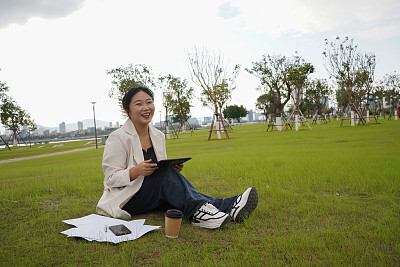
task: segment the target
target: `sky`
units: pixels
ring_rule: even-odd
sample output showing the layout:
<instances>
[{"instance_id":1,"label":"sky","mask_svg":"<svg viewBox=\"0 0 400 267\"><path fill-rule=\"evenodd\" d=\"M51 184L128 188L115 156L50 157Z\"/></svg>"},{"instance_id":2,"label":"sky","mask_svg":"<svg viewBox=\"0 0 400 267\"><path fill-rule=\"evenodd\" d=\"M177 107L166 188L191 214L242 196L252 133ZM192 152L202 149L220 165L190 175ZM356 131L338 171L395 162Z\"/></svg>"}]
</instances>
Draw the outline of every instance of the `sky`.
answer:
<instances>
[{"instance_id":1,"label":"sky","mask_svg":"<svg viewBox=\"0 0 400 267\"><path fill-rule=\"evenodd\" d=\"M237 79L237 86L229 104L241 105L254 110L257 97L263 93L256 89L260 82L257 78L246 72L244 68L251 68L252 62L259 61L263 55L276 55L293 56L295 52L316 67L312 78L330 78L323 63L324 40L334 41L337 36L353 38L360 51L376 53L377 63L374 80L380 80L386 73L400 72L400 0L373 1L369 0L282 0L278 1L262 0L205 0L201 1L181 0L149 0L145 1L129 0L0 0L0 81L5 82L10 88L9 94L23 109L27 110L37 124L56 128L61 122L74 123L81 120L93 118L93 107L91 102L95 102L96 119L112 122L125 122L116 99L110 98L108 94L111 87L111 77L105 71L130 64L143 64L151 67L156 78L169 74L188 80L188 84L194 88L196 97L193 101L192 117L212 116L213 110L202 106L198 98L202 90L189 79L188 54L196 47L202 47L223 55L226 62L231 66L241 64L241 70ZM160 90L154 87L156 110L153 122L158 122L164 114Z\"/></svg>"}]
</instances>

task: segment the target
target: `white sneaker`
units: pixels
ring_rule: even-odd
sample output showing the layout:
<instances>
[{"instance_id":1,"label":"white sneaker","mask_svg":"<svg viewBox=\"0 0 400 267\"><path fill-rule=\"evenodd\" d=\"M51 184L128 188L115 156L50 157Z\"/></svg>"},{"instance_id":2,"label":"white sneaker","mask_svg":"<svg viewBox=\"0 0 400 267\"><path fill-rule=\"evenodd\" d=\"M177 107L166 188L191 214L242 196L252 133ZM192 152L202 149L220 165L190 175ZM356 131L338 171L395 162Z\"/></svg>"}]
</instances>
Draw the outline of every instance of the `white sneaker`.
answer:
<instances>
[{"instance_id":1,"label":"white sneaker","mask_svg":"<svg viewBox=\"0 0 400 267\"><path fill-rule=\"evenodd\" d=\"M216 207L209 203L206 203L203 205L194 213L192 223L193 225L198 226L204 228L213 229L218 228L224 225L230 221L231 217L226 213L222 212L216 208Z\"/></svg>"},{"instance_id":2,"label":"white sneaker","mask_svg":"<svg viewBox=\"0 0 400 267\"><path fill-rule=\"evenodd\" d=\"M258 202L258 195L257 191L255 187L249 187L243 194L239 195L235 201L229 214L234 221L239 223L244 221L247 217L248 218L257 206Z\"/></svg>"}]
</instances>

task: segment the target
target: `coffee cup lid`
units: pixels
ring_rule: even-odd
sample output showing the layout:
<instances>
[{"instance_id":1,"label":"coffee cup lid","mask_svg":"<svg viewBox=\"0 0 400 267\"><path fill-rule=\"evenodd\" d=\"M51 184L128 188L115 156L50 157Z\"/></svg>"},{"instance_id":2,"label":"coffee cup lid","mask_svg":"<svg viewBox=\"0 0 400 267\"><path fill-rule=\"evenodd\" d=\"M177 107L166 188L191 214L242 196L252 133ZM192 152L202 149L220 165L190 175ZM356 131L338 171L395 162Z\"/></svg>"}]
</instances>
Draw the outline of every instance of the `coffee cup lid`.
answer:
<instances>
[{"instance_id":1,"label":"coffee cup lid","mask_svg":"<svg viewBox=\"0 0 400 267\"><path fill-rule=\"evenodd\" d=\"M165 216L169 218L181 218L183 217L183 213L179 210L175 209L170 209L165 212Z\"/></svg>"}]
</instances>

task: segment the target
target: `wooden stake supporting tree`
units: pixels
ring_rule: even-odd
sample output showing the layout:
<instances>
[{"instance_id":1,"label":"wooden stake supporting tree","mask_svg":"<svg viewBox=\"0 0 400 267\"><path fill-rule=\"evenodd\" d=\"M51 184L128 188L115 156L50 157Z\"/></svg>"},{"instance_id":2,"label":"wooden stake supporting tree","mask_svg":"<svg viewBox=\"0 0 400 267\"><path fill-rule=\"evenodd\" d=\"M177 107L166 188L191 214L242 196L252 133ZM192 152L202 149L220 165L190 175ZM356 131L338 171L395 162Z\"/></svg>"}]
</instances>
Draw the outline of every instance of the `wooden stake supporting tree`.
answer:
<instances>
[{"instance_id":1,"label":"wooden stake supporting tree","mask_svg":"<svg viewBox=\"0 0 400 267\"><path fill-rule=\"evenodd\" d=\"M295 124L295 127L296 131L299 131L300 122L302 124L306 123L309 129L312 130L312 129L309 124L307 120L303 114L299 107L297 107L297 115L295 115L296 113L296 109L293 111L289 117L288 121L285 123L290 123Z\"/></svg>"},{"instance_id":2,"label":"wooden stake supporting tree","mask_svg":"<svg viewBox=\"0 0 400 267\"><path fill-rule=\"evenodd\" d=\"M11 150L11 149L8 144L9 143L5 141L2 137L1 135L0 138L5 145L5 147L6 145L8 149Z\"/></svg>"},{"instance_id":3,"label":"wooden stake supporting tree","mask_svg":"<svg viewBox=\"0 0 400 267\"><path fill-rule=\"evenodd\" d=\"M168 115L166 115L166 121L165 119L164 124L163 131L167 139L171 139L171 134L174 139L177 138L179 138L177 133L174 128L171 122L168 118ZM172 131L170 131L170 129L171 127Z\"/></svg>"},{"instance_id":4,"label":"wooden stake supporting tree","mask_svg":"<svg viewBox=\"0 0 400 267\"><path fill-rule=\"evenodd\" d=\"M218 114L218 109L216 109L215 113L214 113L210 128L208 140L210 140L213 132L216 131L217 137L218 140L222 139L221 136L221 131L225 133L226 138L229 139L229 136L223 119L221 114L219 112ZM215 126L215 130L214 129L214 124Z\"/></svg>"},{"instance_id":5,"label":"wooden stake supporting tree","mask_svg":"<svg viewBox=\"0 0 400 267\"><path fill-rule=\"evenodd\" d=\"M351 125L354 126L356 123L356 121L359 121L363 123L363 125L367 125L367 123L361 111L352 103L350 105L349 103L347 110L351 110L351 112L354 112L353 116L349 117L351 118L345 118L347 117L343 116L342 121L340 127L342 127L344 121L346 120L350 120ZM357 124L359 124L358 122Z\"/></svg>"}]
</instances>

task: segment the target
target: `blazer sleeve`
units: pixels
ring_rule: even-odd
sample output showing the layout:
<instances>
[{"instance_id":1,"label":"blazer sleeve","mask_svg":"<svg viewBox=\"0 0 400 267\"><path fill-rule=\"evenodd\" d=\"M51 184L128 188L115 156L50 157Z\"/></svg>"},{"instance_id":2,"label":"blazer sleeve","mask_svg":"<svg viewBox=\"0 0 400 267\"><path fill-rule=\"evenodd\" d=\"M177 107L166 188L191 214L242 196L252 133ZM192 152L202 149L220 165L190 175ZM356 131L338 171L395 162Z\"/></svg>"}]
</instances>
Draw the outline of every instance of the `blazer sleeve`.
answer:
<instances>
[{"instance_id":1,"label":"blazer sleeve","mask_svg":"<svg viewBox=\"0 0 400 267\"><path fill-rule=\"evenodd\" d=\"M106 144L103 155L103 159L102 166L105 177L104 182L105 187L123 187L127 186L131 183L129 171L134 165L129 166L129 161L130 153L129 149L131 146L120 134L116 134L112 133L109 137L106 142Z\"/></svg>"}]
</instances>

